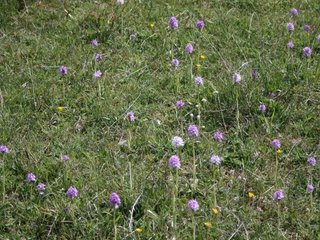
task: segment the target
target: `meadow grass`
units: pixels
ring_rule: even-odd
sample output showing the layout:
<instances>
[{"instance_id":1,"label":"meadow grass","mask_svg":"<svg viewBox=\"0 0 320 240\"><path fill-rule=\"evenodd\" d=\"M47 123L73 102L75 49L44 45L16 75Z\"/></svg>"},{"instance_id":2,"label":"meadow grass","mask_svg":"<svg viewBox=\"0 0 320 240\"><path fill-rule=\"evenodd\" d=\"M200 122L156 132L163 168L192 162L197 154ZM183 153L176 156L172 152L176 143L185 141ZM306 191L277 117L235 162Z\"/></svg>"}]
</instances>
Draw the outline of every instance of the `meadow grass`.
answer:
<instances>
[{"instance_id":1,"label":"meadow grass","mask_svg":"<svg viewBox=\"0 0 320 240\"><path fill-rule=\"evenodd\" d=\"M1 6L0 51L0 106L1 120L0 145L8 145L10 154L0 154L1 168L0 239L114 239L116 230L118 239L192 239L194 223L197 239L320 239L319 190L319 165L311 166L306 162L309 156L319 159L320 107L320 47L316 39L320 32L319 14L320 6L318 0L298 1L215 0L207 1L179 0L127 0L122 6L113 1L51 0L47 1L25 1L26 6L20 6L17 1L5 1ZM179 155L182 167L175 172L168 167L168 159L175 154ZM109 194L116 192L121 196L121 205L116 210L109 205ZM199 127L200 137L192 138L187 135L187 127L193 123ZM172 137L177 135L184 139L185 146L176 150L171 143ZM197 199L200 209L192 213L187 207L189 199ZM171 30L167 24L172 15L179 20L179 29ZM213 154L222 158L220 167L210 165L209 159ZM72 199L65 194L71 185L77 188L78 196ZM280 139L282 153L277 154L271 143L273 139ZM273 193L281 188L286 196L280 201L273 200ZM205 19L205 28L200 31L194 27L197 19ZM26 176L30 171L37 176L36 183L27 183ZM224 139L220 142L214 140L213 133L218 130L223 132ZM303 57L303 49L306 45L312 49L312 57ZM240 84L233 84L232 77L237 71L242 77ZM186 43L193 43L194 53L185 54ZM193 79L200 75L204 81L203 86L196 86ZM58 71L63 64L69 69L67 75L61 76ZM133 123L126 118L129 111L134 112L136 119ZM287 31L287 22L294 22L295 30L291 33ZM299 9L299 16L292 17L289 11L294 7ZM180 65L175 69L170 65L173 58L179 59ZM41 182L47 186L41 195L36 187ZM178 110L174 104L182 99L186 104ZM307 185L312 183L315 187L314 193L307 192ZM264 114L258 111L262 102L267 108ZM97 79L92 74L101 69L102 77ZM295 48L289 50L286 45L292 39ZM312 30L307 32L302 29L305 24L311 25ZM99 44L96 48L89 43L96 38ZM103 56L100 62L95 61L96 52ZM69 155L69 161L60 160L63 155ZM258 77L251 77L254 69Z\"/></svg>"}]
</instances>

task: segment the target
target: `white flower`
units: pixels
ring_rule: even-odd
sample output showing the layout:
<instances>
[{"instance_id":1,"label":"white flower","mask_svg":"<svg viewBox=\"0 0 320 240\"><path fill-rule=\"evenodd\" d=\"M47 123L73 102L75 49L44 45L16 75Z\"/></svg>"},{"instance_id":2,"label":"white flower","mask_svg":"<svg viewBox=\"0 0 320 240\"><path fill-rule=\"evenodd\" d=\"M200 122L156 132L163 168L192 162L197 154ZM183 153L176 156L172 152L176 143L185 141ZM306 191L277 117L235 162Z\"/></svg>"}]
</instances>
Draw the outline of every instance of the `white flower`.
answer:
<instances>
[{"instance_id":1,"label":"white flower","mask_svg":"<svg viewBox=\"0 0 320 240\"><path fill-rule=\"evenodd\" d=\"M100 78L102 76L102 72L99 70L94 73L94 78Z\"/></svg>"},{"instance_id":2,"label":"white flower","mask_svg":"<svg viewBox=\"0 0 320 240\"><path fill-rule=\"evenodd\" d=\"M201 77L196 77L194 83L195 81L195 84L199 86L202 85L203 85L203 78Z\"/></svg>"},{"instance_id":3,"label":"white flower","mask_svg":"<svg viewBox=\"0 0 320 240\"><path fill-rule=\"evenodd\" d=\"M184 146L184 142L182 138L178 136L174 136L172 139L172 144L175 148L182 147Z\"/></svg>"},{"instance_id":4,"label":"white flower","mask_svg":"<svg viewBox=\"0 0 320 240\"><path fill-rule=\"evenodd\" d=\"M209 161L211 161L209 162L216 165L220 165L221 162L221 158L220 157L216 155L212 155Z\"/></svg>"},{"instance_id":5,"label":"white flower","mask_svg":"<svg viewBox=\"0 0 320 240\"><path fill-rule=\"evenodd\" d=\"M235 83L239 83L241 80L241 75L239 73L235 73L232 78L233 82Z\"/></svg>"}]
</instances>

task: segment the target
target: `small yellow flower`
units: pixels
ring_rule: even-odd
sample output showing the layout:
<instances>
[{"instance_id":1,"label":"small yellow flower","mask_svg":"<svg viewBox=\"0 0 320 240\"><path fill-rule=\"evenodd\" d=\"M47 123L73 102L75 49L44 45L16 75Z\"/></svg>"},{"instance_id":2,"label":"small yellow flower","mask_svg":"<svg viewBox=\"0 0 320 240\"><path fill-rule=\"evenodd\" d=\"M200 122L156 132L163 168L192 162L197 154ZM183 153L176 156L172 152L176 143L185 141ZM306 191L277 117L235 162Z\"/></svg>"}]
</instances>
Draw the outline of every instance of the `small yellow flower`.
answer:
<instances>
[{"instance_id":1,"label":"small yellow flower","mask_svg":"<svg viewBox=\"0 0 320 240\"><path fill-rule=\"evenodd\" d=\"M201 67L201 65L200 64L196 64L197 69L200 69Z\"/></svg>"},{"instance_id":2,"label":"small yellow flower","mask_svg":"<svg viewBox=\"0 0 320 240\"><path fill-rule=\"evenodd\" d=\"M151 24L150 22L150 27L153 28L155 27L155 23L153 21Z\"/></svg>"},{"instance_id":3,"label":"small yellow flower","mask_svg":"<svg viewBox=\"0 0 320 240\"><path fill-rule=\"evenodd\" d=\"M201 60L205 60L206 58L207 57L203 54L201 54L200 57Z\"/></svg>"},{"instance_id":4,"label":"small yellow flower","mask_svg":"<svg viewBox=\"0 0 320 240\"><path fill-rule=\"evenodd\" d=\"M212 223L207 221L208 222L204 222L204 225L209 228L212 227Z\"/></svg>"},{"instance_id":5,"label":"small yellow flower","mask_svg":"<svg viewBox=\"0 0 320 240\"><path fill-rule=\"evenodd\" d=\"M216 208L212 208L213 213L217 215L219 213L219 209L215 207Z\"/></svg>"},{"instance_id":6,"label":"small yellow flower","mask_svg":"<svg viewBox=\"0 0 320 240\"><path fill-rule=\"evenodd\" d=\"M277 149L276 153L279 155L280 155L284 152L280 149Z\"/></svg>"},{"instance_id":7,"label":"small yellow flower","mask_svg":"<svg viewBox=\"0 0 320 240\"><path fill-rule=\"evenodd\" d=\"M135 232L140 233L143 231L142 228L137 228L136 227Z\"/></svg>"},{"instance_id":8,"label":"small yellow flower","mask_svg":"<svg viewBox=\"0 0 320 240\"><path fill-rule=\"evenodd\" d=\"M252 192L248 192L248 196L250 199L254 197L254 193Z\"/></svg>"},{"instance_id":9,"label":"small yellow flower","mask_svg":"<svg viewBox=\"0 0 320 240\"><path fill-rule=\"evenodd\" d=\"M57 109L59 111L63 111L64 109L64 107L62 106L58 106Z\"/></svg>"}]
</instances>

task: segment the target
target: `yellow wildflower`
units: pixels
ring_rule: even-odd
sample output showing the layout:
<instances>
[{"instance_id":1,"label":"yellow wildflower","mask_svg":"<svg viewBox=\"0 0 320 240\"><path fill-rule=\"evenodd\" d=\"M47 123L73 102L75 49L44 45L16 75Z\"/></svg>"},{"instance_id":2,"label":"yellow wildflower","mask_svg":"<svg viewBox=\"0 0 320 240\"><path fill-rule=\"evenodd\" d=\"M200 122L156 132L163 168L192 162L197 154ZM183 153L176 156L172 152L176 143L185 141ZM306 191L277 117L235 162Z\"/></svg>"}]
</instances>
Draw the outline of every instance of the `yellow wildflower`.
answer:
<instances>
[{"instance_id":1,"label":"yellow wildflower","mask_svg":"<svg viewBox=\"0 0 320 240\"><path fill-rule=\"evenodd\" d=\"M252 192L248 192L248 196L250 199L254 197L254 193Z\"/></svg>"},{"instance_id":2,"label":"yellow wildflower","mask_svg":"<svg viewBox=\"0 0 320 240\"><path fill-rule=\"evenodd\" d=\"M155 23L153 21L151 24L150 22L150 27L153 28L155 27Z\"/></svg>"},{"instance_id":3,"label":"yellow wildflower","mask_svg":"<svg viewBox=\"0 0 320 240\"><path fill-rule=\"evenodd\" d=\"M219 209L215 207L216 208L212 208L213 213L217 215L219 213Z\"/></svg>"},{"instance_id":4,"label":"yellow wildflower","mask_svg":"<svg viewBox=\"0 0 320 240\"><path fill-rule=\"evenodd\" d=\"M59 111L63 111L64 109L64 107L62 106L58 106L57 109Z\"/></svg>"},{"instance_id":5,"label":"yellow wildflower","mask_svg":"<svg viewBox=\"0 0 320 240\"><path fill-rule=\"evenodd\" d=\"M208 221L203 223L205 224L204 225L209 228L212 227L212 223Z\"/></svg>"},{"instance_id":6,"label":"yellow wildflower","mask_svg":"<svg viewBox=\"0 0 320 240\"><path fill-rule=\"evenodd\" d=\"M201 67L201 65L200 64L196 64L197 69L200 69Z\"/></svg>"},{"instance_id":7,"label":"yellow wildflower","mask_svg":"<svg viewBox=\"0 0 320 240\"><path fill-rule=\"evenodd\" d=\"M136 227L135 232L140 233L143 231L142 228L137 228Z\"/></svg>"},{"instance_id":8,"label":"yellow wildflower","mask_svg":"<svg viewBox=\"0 0 320 240\"><path fill-rule=\"evenodd\" d=\"M277 149L276 153L279 155L280 155L284 152L280 149Z\"/></svg>"},{"instance_id":9,"label":"yellow wildflower","mask_svg":"<svg viewBox=\"0 0 320 240\"><path fill-rule=\"evenodd\" d=\"M201 60L205 60L206 58L207 57L203 54L201 54L200 57Z\"/></svg>"}]
</instances>

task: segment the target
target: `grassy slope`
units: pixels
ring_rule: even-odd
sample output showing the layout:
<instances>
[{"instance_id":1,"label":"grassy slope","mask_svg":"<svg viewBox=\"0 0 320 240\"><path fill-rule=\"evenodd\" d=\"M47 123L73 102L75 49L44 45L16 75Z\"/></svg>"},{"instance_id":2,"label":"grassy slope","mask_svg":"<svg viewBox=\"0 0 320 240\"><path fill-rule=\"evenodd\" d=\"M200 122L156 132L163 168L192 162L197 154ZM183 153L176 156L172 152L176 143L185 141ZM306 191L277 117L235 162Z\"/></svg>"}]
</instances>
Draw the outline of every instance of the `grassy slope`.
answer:
<instances>
[{"instance_id":1,"label":"grassy slope","mask_svg":"<svg viewBox=\"0 0 320 240\"><path fill-rule=\"evenodd\" d=\"M6 197L0 212L0 238L50 238L72 239L113 238L112 213L108 206L108 194L115 190L121 195L123 203L117 215L119 235L123 238L128 235L129 210L137 197L142 193L134 219L134 228L143 227L143 233L134 235L143 239L164 239L170 235L172 180L166 161L174 152L170 143L171 137L178 134L186 138L185 129L192 120L188 114L198 115L197 104L201 103L201 139L196 149L199 165L197 170L199 182L196 193L191 193L192 145L190 140L180 154L183 168L180 173L178 208L179 239L191 239L191 218L185 207L187 200L193 197L198 199L201 209L196 215L199 239L218 237L227 240L235 231L237 240L249 238L274 239L277 233L277 206L272 200L272 193L277 189L273 181L275 153L270 147L270 141L277 137L281 139L285 154L281 156L278 187L284 189L287 198L281 203L281 234L290 239L316 239L319 234L319 191L314 191L314 213L309 213L310 197L305 191L310 171L305 159L310 155L319 156L319 49L314 38L319 32L319 7L316 1L292 4L283 1L275 5L266 1L241 0L235 1L152 1L131 1L122 7L100 1L65 1L64 6L58 1L29 5L27 12L22 12L4 25L0 44L1 100L1 144L8 144L13 153L5 157ZM213 205L212 172L207 160L213 152L223 156L218 193L218 204L222 209L218 216L213 216L211 209ZM200 71L193 67L193 73L204 78L205 86L196 90L190 75L190 58L183 52L187 42L194 42L193 62L202 64ZM237 134L235 97L237 89L231 82L231 76L246 62L241 72L243 79L239 92L239 103L241 131ZM285 25L290 21L289 9L293 6L301 10L301 14L295 19L296 29L292 37L295 44L294 50L288 52L286 45L290 38ZM34 185L25 183L25 174L30 171L36 174L39 182L44 182L47 186L44 197L39 197ZM181 124L177 124L174 102L180 98L190 103L178 113ZM168 31L167 22L171 15L177 16L180 23L179 31ZM72 201L65 196L65 191L71 184L79 189L79 197ZM217 129L224 131L226 139L221 145L213 141L212 132ZM206 26L202 34L194 29L195 21L200 18L206 19ZM133 110L138 119L133 125L124 120L127 110ZM305 45L313 48L313 56L309 59L302 58L302 49ZM58 76L59 65L67 65L70 73L65 79ZM265 119L257 110L260 102L266 103L268 128ZM182 65L177 72L170 68L170 62L173 57L177 57ZM132 162L133 190L129 187L128 162ZM99 82L91 77L98 68L104 73ZM310 35L301 29L305 23L311 24L314 30ZM59 159L62 154L70 155L71 160L63 165ZM259 78L256 82L251 79L252 68L258 69ZM103 54L103 62L95 63L94 56L97 51ZM253 191L256 195L253 205L247 198L247 191ZM129 130L132 137L131 148L118 142L128 140ZM313 171L314 185L319 188L319 172ZM92 48L89 43L95 37L100 43L99 48ZM213 221L213 228L205 230L204 221ZM277 93L274 101L267 98L270 91ZM66 106L63 112L56 111L56 106ZM200 52L208 57L203 61L199 60ZM178 90L176 82L177 77L181 80ZM148 26L155 21L155 28ZM204 97L208 103L200 102Z\"/></svg>"}]
</instances>

